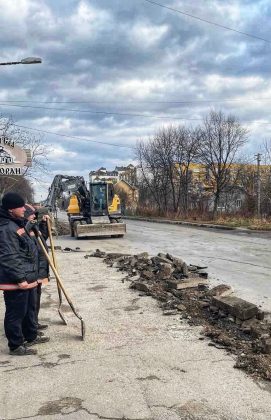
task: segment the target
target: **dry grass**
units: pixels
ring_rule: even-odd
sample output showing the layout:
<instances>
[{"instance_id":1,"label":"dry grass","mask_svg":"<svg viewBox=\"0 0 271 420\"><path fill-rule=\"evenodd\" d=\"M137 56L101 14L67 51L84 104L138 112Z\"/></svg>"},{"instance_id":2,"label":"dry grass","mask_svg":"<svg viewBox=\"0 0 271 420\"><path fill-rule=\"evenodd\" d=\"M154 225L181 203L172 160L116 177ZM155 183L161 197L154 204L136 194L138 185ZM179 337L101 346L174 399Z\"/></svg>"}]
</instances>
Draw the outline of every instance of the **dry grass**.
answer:
<instances>
[{"instance_id":1,"label":"dry grass","mask_svg":"<svg viewBox=\"0 0 271 420\"><path fill-rule=\"evenodd\" d=\"M226 216L218 218L215 222L216 224L220 224L235 227L242 227L247 228L253 230L271 230L271 219L263 219L244 217L233 216L225 217Z\"/></svg>"},{"instance_id":2,"label":"dry grass","mask_svg":"<svg viewBox=\"0 0 271 420\"><path fill-rule=\"evenodd\" d=\"M172 212L168 212L162 215L157 212L157 210L149 208L141 208L137 211L136 215L144 217L151 217L165 219L184 221L196 223L216 224L221 225L233 227L241 227L253 230L260 230L271 231L271 218L264 218L260 219L253 217L248 217L240 215L226 215L224 214L219 216L215 219L213 219L211 213L200 214L197 212L191 212L187 215L177 215Z\"/></svg>"}]
</instances>

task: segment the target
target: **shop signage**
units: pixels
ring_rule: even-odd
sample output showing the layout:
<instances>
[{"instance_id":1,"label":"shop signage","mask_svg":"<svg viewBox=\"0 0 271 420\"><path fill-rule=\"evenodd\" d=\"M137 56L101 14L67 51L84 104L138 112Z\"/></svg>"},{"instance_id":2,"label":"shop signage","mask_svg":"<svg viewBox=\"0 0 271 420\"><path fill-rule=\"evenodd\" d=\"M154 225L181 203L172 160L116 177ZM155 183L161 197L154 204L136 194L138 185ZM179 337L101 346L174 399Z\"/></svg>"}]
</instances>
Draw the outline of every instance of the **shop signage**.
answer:
<instances>
[{"instance_id":1,"label":"shop signage","mask_svg":"<svg viewBox=\"0 0 271 420\"><path fill-rule=\"evenodd\" d=\"M22 175L23 171L23 168L27 166L31 166L31 155L29 150L26 150L15 144L14 141L4 136L0 136L0 175Z\"/></svg>"}]
</instances>

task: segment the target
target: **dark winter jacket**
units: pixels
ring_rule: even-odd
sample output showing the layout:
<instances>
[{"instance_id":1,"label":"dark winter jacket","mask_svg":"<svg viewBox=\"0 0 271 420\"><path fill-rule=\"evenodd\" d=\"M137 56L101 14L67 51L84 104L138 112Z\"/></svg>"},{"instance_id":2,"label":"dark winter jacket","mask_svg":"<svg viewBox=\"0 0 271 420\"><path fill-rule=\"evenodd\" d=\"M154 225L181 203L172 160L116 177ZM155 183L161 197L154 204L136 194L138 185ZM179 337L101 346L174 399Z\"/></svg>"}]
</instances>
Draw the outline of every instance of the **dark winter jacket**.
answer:
<instances>
[{"instance_id":1,"label":"dark winter jacket","mask_svg":"<svg viewBox=\"0 0 271 420\"><path fill-rule=\"evenodd\" d=\"M25 228L26 231L29 235L35 244L38 250L38 273L39 279L44 279L49 277L49 264L37 239L34 233L31 229L29 231L27 228L27 221L25 220L26 225ZM48 253L48 247L46 243L46 241L43 235L42 235L41 239L46 250ZM40 223L38 226L40 231Z\"/></svg>"},{"instance_id":2,"label":"dark winter jacket","mask_svg":"<svg viewBox=\"0 0 271 420\"><path fill-rule=\"evenodd\" d=\"M48 278L49 280L49 264L40 246L39 247L40 260L39 267L39 271L40 279ZM49 236L48 228L47 223L46 221L40 221L38 224L40 233L42 234L42 240L47 252L49 252L49 250L46 242Z\"/></svg>"},{"instance_id":3,"label":"dark winter jacket","mask_svg":"<svg viewBox=\"0 0 271 420\"><path fill-rule=\"evenodd\" d=\"M25 223L23 219L13 219L8 212L0 207L0 290L15 290L19 288L18 283L26 281L32 286L29 287L35 287L39 276L39 260L38 249L36 245L25 230L24 225Z\"/></svg>"},{"instance_id":4,"label":"dark winter jacket","mask_svg":"<svg viewBox=\"0 0 271 420\"><path fill-rule=\"evenodd\" d=\"M49 279L49 264L44 254L42 249L38 243L39 259L39 279L45 279L45 278ZM48 252L48 247L44 239L42 239L42 240L47 252Z\"/></svg>"},{"instance_id":5,"label":"dark winter jacket","mask_svg":"<svg viewBox=\"0 0 271 420\"><path fill-rule=\"evenodd\" d=\"M46 221L40 221L38 224L40 232L41 232L42 236L43 237L46 242L49 236L48 228L47 225Z\"/></svg>"}]
</instances>

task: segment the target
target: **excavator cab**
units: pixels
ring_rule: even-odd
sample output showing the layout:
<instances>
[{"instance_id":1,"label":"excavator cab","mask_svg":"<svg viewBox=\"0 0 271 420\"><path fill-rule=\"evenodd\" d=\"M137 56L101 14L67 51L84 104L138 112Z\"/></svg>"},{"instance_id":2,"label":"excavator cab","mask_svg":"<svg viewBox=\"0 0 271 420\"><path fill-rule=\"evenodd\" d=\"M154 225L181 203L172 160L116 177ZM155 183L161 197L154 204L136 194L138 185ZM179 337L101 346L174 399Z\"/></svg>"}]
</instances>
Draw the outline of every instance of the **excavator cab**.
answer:
<instances>
[{"instance_id":1,"label":"excavator cab","mask_svg":"<svg viewBox=\"0 0 271 420\"><path fill-rule=\"evenodd\" d=\"M113 183L107 182L98 182L90 184L91 208L91 215L95 217L96 216L106 216L112 219L117 219L121 218L121 209L119 195L115 194L114 187Z\"/></svg>"},{"instance_id":2,"label":"excavator cab","mask_svg":"<svg viewBox=\"0 0 271 420\"><path fill-rule=\"evenodd\" d=\"M93 183L95 184L90 184L90 197L91 215L95 217L96 216L108 216L108 210L107 189L107 184L105 183Z\"/></svg>"}]
</instances>

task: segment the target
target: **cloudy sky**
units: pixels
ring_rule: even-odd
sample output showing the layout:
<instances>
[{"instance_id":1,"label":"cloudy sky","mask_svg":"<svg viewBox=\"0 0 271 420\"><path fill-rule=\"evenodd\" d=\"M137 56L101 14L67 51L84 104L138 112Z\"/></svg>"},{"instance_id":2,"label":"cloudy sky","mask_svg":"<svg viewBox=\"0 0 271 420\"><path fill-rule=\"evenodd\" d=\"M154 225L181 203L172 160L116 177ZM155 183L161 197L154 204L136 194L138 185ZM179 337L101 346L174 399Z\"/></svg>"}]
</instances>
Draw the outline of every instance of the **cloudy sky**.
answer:
<instances>
[{"instance_id":1,"label":"cloudy sky","mask_svg":"<svg viewBox=\"0 0 271 420\"><path fill-rule=\"evenodd\" d=\"M12 116L19 125L56 134L44 134L43 141L52 146L49 158L50 177L45 177L39 187L39 193L44 195L54 174L61 173L87 176L88 171L104 166L111 170L117 165L130 163L134 158L133 146L138 139L147 139L161 126L173 123L198 124L211 108L235 114L250 130L248 152L252 155L259 151L263 139L271 137L271 118L269 111L271 100L271 33L271 0L157 0L160 4L258 37L264 40L246 36L184 15L144 0L0 0L1 62L18 60L30 56L42 57L43 63L38 65L1 66L0 91L0 113L4 116ZM55 135L77 136L77 139Z\"/></svg>"}]
</instances>

